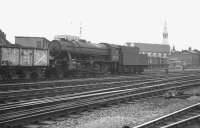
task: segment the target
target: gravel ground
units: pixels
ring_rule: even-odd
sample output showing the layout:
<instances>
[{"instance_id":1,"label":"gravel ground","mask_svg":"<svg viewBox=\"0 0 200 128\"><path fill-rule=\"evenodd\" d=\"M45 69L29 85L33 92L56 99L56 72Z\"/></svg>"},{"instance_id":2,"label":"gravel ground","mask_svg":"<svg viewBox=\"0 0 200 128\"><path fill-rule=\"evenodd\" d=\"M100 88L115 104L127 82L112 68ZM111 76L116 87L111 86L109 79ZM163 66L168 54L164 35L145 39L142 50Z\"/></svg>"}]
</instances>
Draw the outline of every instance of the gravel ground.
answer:
<instances>
[{"instance_id":1,"label":"gravel ground","mask_svg":"<svg viewBox=\"0 0 200 128\"><path fill-rule=\"evenodd\" d=\"M173 98L169 99L161 98L154 98L150 100L143 101L139 101L135 103L130 103L112 106L110 107L94 110L90 112L83 112L79 115L72 115L71 117L67 117L62 121L56 121L56 123L49 125L42 126L42 128L121 128L125 125L132 127L145 122L159 117L166 114L173 112L177 110L198 102L200 102L200 96L197 94L200 94L200 88L196 88L194 89L188 90L184 93L195 93L195 95L189 98L185 99L181 99Z\"/></svg>"}]
</instances>

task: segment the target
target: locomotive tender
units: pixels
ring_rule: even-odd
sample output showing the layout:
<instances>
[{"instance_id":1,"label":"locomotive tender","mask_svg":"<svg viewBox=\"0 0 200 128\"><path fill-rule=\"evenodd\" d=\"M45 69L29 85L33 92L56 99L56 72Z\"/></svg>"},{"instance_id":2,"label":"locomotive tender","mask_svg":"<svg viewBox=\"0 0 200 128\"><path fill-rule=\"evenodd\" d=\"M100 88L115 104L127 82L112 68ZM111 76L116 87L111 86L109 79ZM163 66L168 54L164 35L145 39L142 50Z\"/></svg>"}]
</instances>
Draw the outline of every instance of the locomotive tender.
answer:
<instances>
[{"instance_id":1,"label":"locomotive tender","mask_svg":"<svg viewBox=\"0 0 200 128\"><path fill-rule=\"evenodd\" d=\"M135 47L121 46L112 44L104 43L95 44L81 39L70 39L64 36L63 36L52 41L43 40L39 40L35 37L15 37L21 42L25 39L27 43L14 42L17 43L13 46L1 46L0 51L0 65L0 73L1 79L8 79L13 77L13 75L22 78L24 77L29 78L33 78L42 77L42 74L46 74L46 77L58 77L60 78L69 76L80 75L85 75L83 76L91 75L113 73L141 73L148 64L148 60L146 55L139 54L139 48ZM40 43L40 45L34 45L34 47L30 47L29 40L34 43L33 39L36 39L35 44ZM43 49L36 47L38 46L46 46L48 41L48 49Z\"/></svg>"}]
</instances>

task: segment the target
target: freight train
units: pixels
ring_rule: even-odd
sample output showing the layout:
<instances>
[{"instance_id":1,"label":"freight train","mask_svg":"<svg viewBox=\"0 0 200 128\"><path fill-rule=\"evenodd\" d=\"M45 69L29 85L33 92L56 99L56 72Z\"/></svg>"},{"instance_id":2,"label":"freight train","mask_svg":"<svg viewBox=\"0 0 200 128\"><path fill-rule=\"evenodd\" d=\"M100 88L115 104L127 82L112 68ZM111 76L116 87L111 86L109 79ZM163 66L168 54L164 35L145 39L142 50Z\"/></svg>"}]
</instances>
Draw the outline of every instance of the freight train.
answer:
<instances>
[{"instance_id":1,"label":"freight train","mask_svg":"<svg viewBox=\"0 0 200 128\"><path fill-rule=\"evenodd\" d=\"M64 36L48 42L48 48L46 40L44 45L42 41L36 41L39 45L37 46L44 46L47 48L40 48L36 47L34 48L27 46L26 42L21 44L16 44L12 46L0 46L0 75L1 79L22 78L27 78L56 77L61 78L71 76L83 76L103 74L118 73L139 73L143 72L144 68L148 66L148 62L147 55L139 54L139 48L135 47L121 46L112 44L104 43L95 44L85 40L79 39L70 39Z\"/></svg>"}]
</instances>

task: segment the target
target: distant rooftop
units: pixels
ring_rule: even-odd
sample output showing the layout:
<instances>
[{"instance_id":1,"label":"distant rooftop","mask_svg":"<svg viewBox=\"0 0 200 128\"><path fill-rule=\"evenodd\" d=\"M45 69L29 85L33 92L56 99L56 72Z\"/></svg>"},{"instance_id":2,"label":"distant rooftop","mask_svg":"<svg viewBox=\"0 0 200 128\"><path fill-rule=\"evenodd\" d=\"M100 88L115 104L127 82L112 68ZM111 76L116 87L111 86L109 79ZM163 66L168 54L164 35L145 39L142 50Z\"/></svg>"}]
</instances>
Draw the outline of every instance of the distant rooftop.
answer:
<instances>
[{"instance_id":1,"label":"distant rooftop","mask_svg":"<svg viewBox=\"0 0 200 128\"><path fill-rule=\"evenodd\" d=\"M148 52L161 53L169 53L170 51L170 46L167 44L158 44L144 43L133 43L134 45L135 46L140 48L140 51L144 52Z\"/></svg>"}]
</instances>

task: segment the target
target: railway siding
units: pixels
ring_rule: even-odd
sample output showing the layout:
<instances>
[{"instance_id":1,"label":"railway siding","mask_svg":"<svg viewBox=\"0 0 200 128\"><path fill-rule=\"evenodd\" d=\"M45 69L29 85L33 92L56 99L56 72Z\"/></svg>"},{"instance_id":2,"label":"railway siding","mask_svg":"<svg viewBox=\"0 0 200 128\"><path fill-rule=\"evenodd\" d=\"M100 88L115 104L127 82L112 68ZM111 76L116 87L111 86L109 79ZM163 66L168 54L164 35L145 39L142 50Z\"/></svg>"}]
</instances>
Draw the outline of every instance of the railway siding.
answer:
<instances>
[{"instance_id":1,"label":"railway siding","mask_svg":"<svg viewBox=\"0 0 200 128\"><path fill-rule=\"evenodd\" d=\"M184 84L192 82L198 82L198 80L182 81L175 81L164 83L164 85L162 82L164 82L167 80L159 80L157 81L153 81L135 84L134 85L130 84L124 85L120 87L117 87L105 89L95 90L78 93L65 95L54 97L43 98L41 99L32 100L24 102L20 102L16 104L15 103L11 104L7 104L3 105L0 106L0 112L3 111L16 108L16 109L25 107L26 106L32 107L36 105L47 103L49 104L62 102L64 101L68 101L71 99L75 100L75 99L83 97L103 95L122 92L126 92L127 97L128 95L127 91L137 95L139 93L140 93L151 90L160 89L160 91L163 87L165 89L163 90L164 92L167 84L168 89L169 88L175 89L174 88L173 86L178 83L180 84ZM180 85L180 87L182 87L183 88L185 86ZM185 85L186 87L192 85ZM162 88L161 87L162 85Z\"/></svg>"},{"instance_id":2,"label":"railway siding","mask_svg":"<svg viewBox=\"0 0 200 128\"><path fill-rule=\"evenodd\" d=\"M48 104L48 101L46 104L42 103L46 106L35 107L32 109L23 110L19 111L16 111L4 114L1 114L0 123L0 124L4 125L8 123L14 123L19 122L19 120L31 118L31 119L48 115L54 113L63 111L67 110L81 107L95 104L99 104L103 103L117 100L118 101L122 99L124 100L125 99L129 97L140 98L144 97L149 96L157 95L164 91L166 91L173 88L181 88L190 86L194 86L194 83L190 84L189 85L187 81L182 82L171 82L163 84L159 84L156 86L143 87L135 89L127 89L117 90L105 92L95 93L83 95L81 95L65 99L63 100L67 100L65 104L61 99L58 99L59 105L58 103L51 105ZM187 85L175 85L179 83L185 84ZM51 101L49 102L55 103L55 101ZM196 85L200 83L199 81ZM192 80L188 81L191 82L191 81Z\"/></svg>"},{"instance_id":3,"label":"railway siding","mask_svg":"<svg viewBox=\"0 0 200 128\"><path fill-rule=\"evenodd\" d=\"M196 103L198 104L195 104L191 106L185 108L174 112L163 116L154 120L148 122L138 126L134 127L135 128L153 128L157 127L162 128L160 127L165 128L174 128L180 126L178 127L182 126L192 120L198 120L196 119L200 118L200 103Z\"/></svg>"},{"instance_id":4,"label":"railway siding","mask_svg":"<svg viewBox=\"0 0 200 128\"><path fill-rule=\"evenodd\" d=\"M75 110L89 106L89 108L93 106L111 103L118 102L118 103L130 100L135 100L147 97L159 96L166 92L170 90L183 89L190 88L194 86L199 86L200 82L199 75L185 75L161 77L157 78L149 77L147 81L136 84L132 84L135 82L125 78L125 81L122 81L122 83L116 81L114 82L107 82L107 86L110 83L117 85L109 88L102 87L102 89L98 89L90 90L90 86L84 85L87 91L79 92L72 94L62 95L60 96L48 97L36 99L27 100L27 101L14 102L6 104L2 104L0 107L0 126L8 126L17 125L21 124L24 120L28 122L32 122L32 120L44 119L50 117L48 116L53 115L67 111ZM42 88L43 90L47 89L53 90L53 88ZM94 83L94 85L98 85L98 83ZM60 91L62 87L58 87ZM78 85L77 88L83 85ZM124 86L118 86L122 84ZM59 94L59 91L55 92ZM134 80L138 82L137 79ZM87 85L92 85L91 83ZM30 90L27 91L31 92ZM104 83L99 83L102 84Z\"/></svg>"},{"instance_id":5,"label":"railway siding","mask_svg":"<svg viewBox=\"0 0 200 128\"><path fill-rule=\"evenodd\" d=\"M192 75L190 76L183 76L164 78L154 78L154 79L150 77L151 78L146 77L142 79L139 80L138 78L125 78L125 80L121 79L117 81L111 82L106 82L102 81L99 83L82 84L74 85L65 85L65 83L64 82L62 86L54 87L47 87L41 88L35 89L37 88L15 90L7 91L1 91L0 94L0 100L3 101L8 101L23 100L37 98L48 97L46 96L51 97L59 95L63 95L70 94L85 92L89 91L98 90L105 91L112 88L113 90L115 89L122 88L122 86L126 87L127 88L133 87L135 88L144 86L149 85L158 84L164 82L162 83L169 81L178 81L186 79L191 79L198 78L200 77Z\"/></svg>"}]
</instances>

